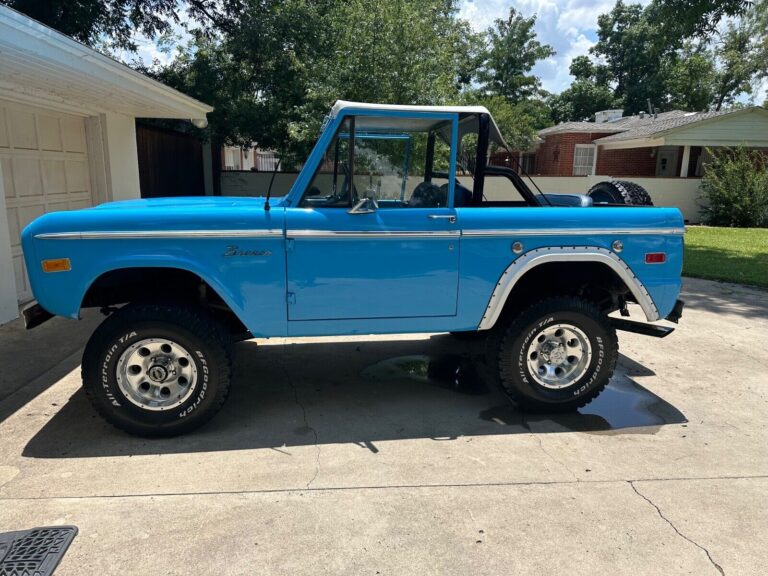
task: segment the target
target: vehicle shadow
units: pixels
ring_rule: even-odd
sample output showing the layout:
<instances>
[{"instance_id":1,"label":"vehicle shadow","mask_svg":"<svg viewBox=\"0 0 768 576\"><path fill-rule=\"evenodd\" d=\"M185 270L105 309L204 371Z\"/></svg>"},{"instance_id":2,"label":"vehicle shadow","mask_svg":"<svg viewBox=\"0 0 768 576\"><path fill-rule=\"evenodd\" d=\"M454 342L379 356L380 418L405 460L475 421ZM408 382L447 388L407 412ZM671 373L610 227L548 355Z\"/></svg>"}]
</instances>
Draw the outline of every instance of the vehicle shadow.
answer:
<instances>
[{"instance_id":1,"label":"vehicle shadow","mask_svg":"<svg viewBox=\"0 0 768 576\"><path fill-rule=\"evenodd\" d=\"M88 310L80 322L65 318L56 317L31 331L26 330L22 320L18 319L0 327L0 368L0 423L80 365L82 351L90 335L102 319L98 311Z\"/></svg>"},{"instance_id":2,"label":"vehicle shadow","mask_svg":"<svg viewBox=\"0 0 768 576\"><path fill-rule=\"evenodd\" d=\"M113 429L97 417L80 390L60 410L27 444L22 455L33 458L70 458L181 453L290 447L315 444L353 443L374 451L378 441L424 438L447 441L461 436L569 432L654 434L660 426L687 422L685 416L675 407L635 382L632 377L654 375L648 368L622 355L611 383L598 398L575 414L527 415L513 407L496 387L486 381L473 345L460 342L445 334L426 339L274 344L264 341L243 343L237 346L232 394L220 415L199 431L176 438L151 440L133 437Z\"/></svg>"}]
</instances>

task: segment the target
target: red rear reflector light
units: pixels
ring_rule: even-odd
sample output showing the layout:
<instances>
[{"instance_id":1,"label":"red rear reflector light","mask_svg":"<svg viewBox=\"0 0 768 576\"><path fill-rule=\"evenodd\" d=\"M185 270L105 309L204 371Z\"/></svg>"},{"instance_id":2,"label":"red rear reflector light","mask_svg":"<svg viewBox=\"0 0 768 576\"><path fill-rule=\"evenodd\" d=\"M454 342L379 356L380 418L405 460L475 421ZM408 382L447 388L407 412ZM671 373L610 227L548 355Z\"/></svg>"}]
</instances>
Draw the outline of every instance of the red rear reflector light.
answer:
<instances>
[{"instance_id":1,"label":"red rear reflector light","mask_svg":"<svg viewBox=\"0 0 768 576\"><path fill-rule=\"evenodd\" d=\"M645 253L645 264L660 264L666 262L666 254L662 252L657 253Z\"/></svg>"}]
</instances>

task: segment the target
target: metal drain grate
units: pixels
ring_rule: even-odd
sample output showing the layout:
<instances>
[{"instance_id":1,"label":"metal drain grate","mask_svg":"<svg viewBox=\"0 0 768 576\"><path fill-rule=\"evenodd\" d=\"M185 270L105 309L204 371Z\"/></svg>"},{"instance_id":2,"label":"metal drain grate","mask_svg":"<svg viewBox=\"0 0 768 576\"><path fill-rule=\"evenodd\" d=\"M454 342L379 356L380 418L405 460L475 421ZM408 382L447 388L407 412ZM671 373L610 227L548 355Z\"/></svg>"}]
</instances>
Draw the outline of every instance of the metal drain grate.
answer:
<instances>
[{"instance_id":1,"label":"metal drain grate","mask_svg":"<svg viewBox=\"0 0 768 576\"><path fill-rule=\"evenodd\" d=\"M0 533L0 576L50 576L55 570L77 533L77 526L57 526L36 528L29 530L5 533Z\"/></svg>"}]
</instances>

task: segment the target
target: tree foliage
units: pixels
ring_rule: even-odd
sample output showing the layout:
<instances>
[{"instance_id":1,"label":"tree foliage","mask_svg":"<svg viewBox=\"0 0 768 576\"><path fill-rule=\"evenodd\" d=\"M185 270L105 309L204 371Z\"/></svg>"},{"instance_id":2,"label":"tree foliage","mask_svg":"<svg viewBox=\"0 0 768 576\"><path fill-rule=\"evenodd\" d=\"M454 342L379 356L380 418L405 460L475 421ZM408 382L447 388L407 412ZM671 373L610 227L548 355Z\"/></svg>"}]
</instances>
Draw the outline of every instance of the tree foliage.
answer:
<instances>
[{"instance_id":1,"label":"tree foliage","mask_svg":"<svg viewBox=\"0 0 768 576\"><path fill-rule=\"evenodd\" d=\"M134 33L139 32L149 37L153 37L170 32L174 23L178 24L184 11L192 18L209 26L226 27L230 15L239 13L242 8L242 0L0 0L0 4L4 4L89 46L95 46L106 38L110 47L124 49L135 50Z\"/></svg>"},{"instance_id":2,"label":"tree foliage","mask_svg":"<svg viewBox=\"0 0 768 576\"><path fill-rule=\"evenodd\" d=\"M454 0L396 0L385 3L375 3L368 0L351 0L342 3L329 0L246 0L247 8L220 37L199 34L171 65L154 73L163 81L214 105L215 111L209 116L211 136L231 144L249 146L254 142L264 147L276 149L297 159L302 158L315 140L324 115L335 100L342 99L394 103L439 104L456 100L471 81L482 46L481 36L472 31L468 23L458 18Z\"/></svg>"},{"instance_id":3,"label":"tree foliage","mask_svg":"<svg viewBox=\"0 0 768 576\"><path fill-rule=\"evenodd\" d=\"M490 94L503 96L514 103L524 99L539 96L541 92L541 83L539 78L529 73L537 62L556 54L550 45L542 44L537 40L534 28L536 16L526 18L511 7L507 19L496 19L493 26L486 31L488 45L481 70L478 75L478 80L486 94Z\"/></svg>"},{"instance_id":4,"label":"tree foliage","mask_svg":"<svg viewBox=\"0 0 768 576\"><path fill-rule=\"evenodd\" d=\"M618 0L612 10L598 18L598 41L590 51L602 63L593 65L596 71L604 72L616 98L622 102L625 112L634 113L647 108L649 100L659 110L678 108L690 110L719 109L726 105L733 105L743 94L751 92L755 82L765 68L766 40L765 22L758 19L758 6L766 4L766 0L759 0L758 5L738 0L655 0L647 7ZM740 16L723 24L722 19L732 16Z\"/></svg>"},{"instance_id":5,"label":"tree foliage","mask_svg":"<svg viewBox=\"0 0 768 576\"><path fill-rule=\"evenodd\" d=\"M661 27L663 36L669 39L708 38L717 32L719 23L726 17L735 17L743 15L753 4L753 0L653 0L649 8L650 18Z\"/></svg>"},{"instance_id":6,"label":"tree foliage","mask_svg":"<svg viewBox=\"0 0 768 576\"><path fill-rule=\"evenodd\" d=\"M583 55L575 58L572 62L569 71L575 79L571 86L559 94L552 95L547 99L551 110L551 117L554 122L575 121L590 121L598 111L614 108L620 105L620 101L609 86L606 66L598 65L591 61L589 57Z\"/></svg>"},{"instance_id":7,"label":"tree foliage","mask_svg":"<svg viewBox=\"0 0 768 576\"><path fill-rule=\"evenodd\" d=\"M659 37L657 28L649 17L649 12L638 4L626 4L619 0L610 12L598 17L598 41L592 49L592 53L603 59L611 80L614 85L614 95L622 100L625 111L633 113L646 109L649 98L655 105L662 108L666 102L667 87L663 62L668 61L673 53L673 48L663 39Z\"/></svg>"}]
</instances>

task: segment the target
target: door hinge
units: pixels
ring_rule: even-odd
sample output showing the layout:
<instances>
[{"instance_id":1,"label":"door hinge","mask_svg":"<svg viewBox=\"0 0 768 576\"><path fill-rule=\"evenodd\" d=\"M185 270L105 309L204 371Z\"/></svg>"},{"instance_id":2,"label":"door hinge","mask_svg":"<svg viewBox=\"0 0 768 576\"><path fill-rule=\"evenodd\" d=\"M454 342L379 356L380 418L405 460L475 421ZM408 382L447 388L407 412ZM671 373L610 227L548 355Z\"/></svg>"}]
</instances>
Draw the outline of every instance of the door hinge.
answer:
<instances>
[{"instance_id":1,"label":"door hinge","mask_svg":"<svg viewBox=\"0 0 768 576\"><path fill-rule=\"evenodd\" d=\"M287 303L290 305L294 305L296 302L296 297L295 293L291 292L287 292Z\"/></svg>"},{"instance_id":2,"label":"door hinge","mask_svg":"<svg viewBox=\"0 0 768 576\"><path fill-rule=\"evenodd\" d=\"M286 251L293 251L295 243L295 240L291 238L287 238L289 239L286 239Z\"/></svg>"}]
</instances>

